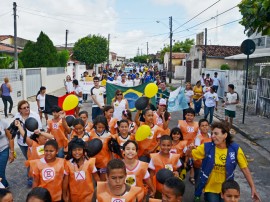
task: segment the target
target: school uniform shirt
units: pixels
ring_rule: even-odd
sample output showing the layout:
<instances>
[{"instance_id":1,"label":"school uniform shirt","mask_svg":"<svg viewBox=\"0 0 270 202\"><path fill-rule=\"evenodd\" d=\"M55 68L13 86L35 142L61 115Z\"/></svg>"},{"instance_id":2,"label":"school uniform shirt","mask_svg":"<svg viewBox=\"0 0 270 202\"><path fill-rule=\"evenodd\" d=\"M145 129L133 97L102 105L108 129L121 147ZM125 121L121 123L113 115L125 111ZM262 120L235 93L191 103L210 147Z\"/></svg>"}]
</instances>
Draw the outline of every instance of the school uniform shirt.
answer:
<instances>
[{"instance_id":1,"label":"school uniform shirt","mask_svg":"<svg viewBox=\"0 0 270 202\"><path fill-rule=\"evenodd\" d=\"M226 179L226 171L225 167L227 155L227 148L223 149L221 149L217 147L215 147L215 164L213 169L208 179L208 181L205 187L204 192L219 193L221 193L221 188L222 184ZM203 160L205 157L204 143L198 147L196 149L192 150L192 157L193 155L194 160ZM242 168L246 168L248 165L247 161L243 152L241 148L238 149L237 158L238 165L242 170Z\"/></svg>"},{"instance_id":2,"label":"school uniform shirt","mask_svg":"<svg viewBox=\"0 0 270 202\"><path fill-rule=\"evenodd\" d=\"M122 137L120 133L112 135L115 137L117 141L120 146L124 146L122 145L128 140L135 140L135 136L132 134L127 134L129 135L125 138Z\"/></svg>"},{"instance_id":3,"label":"school uniform shirt","mask_svg":"<svg viewBox=\"0 0 270 202\"><path fill-rule=\"evenodd\" d=\"M179 154L181 158L182 157L183 157L185 153L188 141L187 140L183 140L181 141L180 141L176 144L172 144L172 146L170 152L171 153L175 154Z\"/></svg>"},{"instance_id":4,"label":"school uniform shirt","mask_svg":"<svg viewBox=\"0 0 270 202\"><path fill-rule=\"evenodd\" d=\"M29 118L30 117L35 118L37 120L38 124L38 129L42 129L42 124L40 118L40 117L37 113L30 110ZM20 134L20 138L17 138L17 143L22 146L29 146L25 143L23 143L23 138ZM22 117L20 113L17 113L14 118L15 119L20 118L18 119L24 123L25 123L25 121ZM27 133L27 137L29 137L34 133L26 129Z\"/></svg>"},{"instance_id":5,"label":"school uniform shirt","mask_svg":"<svg viewBox=\"0 0 270 202\"><path fill-rule=\"evenodd\" d=\"M92 174L97 172L97 170L95 166L95 158L91 158L89 159L84 161L84 162L79 169L77 164L73 163L73 159L67 160L65 160L65 175L69 175L69 193L70 201L91 201L93 196L94 190L94 186L92 176L93 178Z\"/></svg>"},{"instance_id":6,"label":"school uniform shirt","mask_svg":"<svg viewBox=\"0 0 270 202\"><path fill-rule=\"evenodd\" d=\"M104 99L106 95L106 89L104 87L100 86L98 87L100 88L92 87L90 91L91 95L91 96L95 95L97 102L101 105L99 106L103 106L105 105L104 100ZM92 107L99 107L97 103L93 102Z\"/></svg>"},{"instance_id":7,"label":"school uniform shirt","mask_svg":"<svg viewBox=\"0 0 270 202\"><path fill-rule=\"evenodd\" d=\"M27 156L29 161L30 160L40 159L44 157L44 145L42 145L38 144L35 140L34 142L33 140L32 145L31 147L28 147Z\"/></svg>"},{"instance_id":8,"label":"school uniform shirt","mask_svg":"<svg viewBox=\"0 0 270 202\"><path fill-rule=\"evenodd\" d=\"M145 180L151 177L148 171L148 163L144 162L138 160L137 165L133 168L129 168L126 164L126 173L127 171L126 184L127 184L131 186L135 186L140 187L144 189L146 195L148 189L146 187L144 184L144 180Z\"/></svg>"},{"instance_id":9,"label":"school uniform shirt","mask_svg":"<svg viewBox=\"0 0 270 202\"><path fill-rule=\"evenodd\" d=\"M74 90L75 93L78 94L81 92L82 94L82 87L78 86L76 86ZM82 96L80 97L77 96L80 102L81 101L83 100Z\"/></svg>"},{"instance_id":10,"label":"school uniform shirt","mask_svg":"<svg viewBox=\"0 0 270 202\"><path fill-rule=\"evenodd\" d=\"M212 78L213 82L213 86L219 86L220 80L218 77L214 77Z\"/></svg>"},{"instance_id":11,"label":"school uniform shirt","mask_svg":"<svg viewBox=\"0 0 270 202\"><path fill-rule=\"evenodd\" d=\"M205 86L205 81L203 77L200 78L201 84L203 86Z\"/></svg>"},{"instance_id":12,"label":"school uniform shirt","mask_svg":"<svg viewBox=\"0 0 270 202\"><path fill-rule=\"evenodd\" d=\"M111 160L112 156L112 155L109 149L108 144L108 143L111 138L112 137L110 132L106 132L106 131L102 134L98 135L95 131L94 129L93 129L90 134L90 140L97 138L101 140L103 142L103 146L101 151L96 155L92 158L95 158L96 159L95 166L98 168L106 168L109 161Z\"/></svg>"},{"instance_id":13,"label":"school uniform shirt","mask_svg":"<svg viewBox=\"0 0 270 202\"><path fill-rule=\"evenodd\" d=\"M134 82L134 86L136 86L140 85L141 79L140 78L136 79L135 77Z\"/></svg>"},{"instance_id":14,"label":"school uniform shirt","mask_svg":"<svg viewBox=\"0 0 270 202\"><path fill-rule=\"evenodd\" d=\"M145 140L137 142L138 144L139 149L138 150L138 155L139 157L144 155L144 153L150 151L152 152L158 144L158 138L160 138L162 134L163 130L163 129L156 125L155 125L151 128L151 132L150 136L145 139ZM143 123L141 123L141 125L146 125Z\"/></svg>"},{"instance_id":15,"label":"school uniform shirt","mask_svg":"<svg viewBox=\"0 0 270 202\"><path fill-rule=\"evenodd\" d=\"M64 128L62 124L62 119L61 119L57 122L53 120L48 120L47 123L47 129L54 137L58 144L59 148L62 148L67 146L68 144L68 140L65 134L65 132Z\"/></svg>"},{"instance_id":16,"label":"school uniform shirt","mask_svg":"<svg viewBox=\"0 0 270 202\"><path fill-rule=\"evenodd\" d=\"M197 122L193 122L189 124L185 121L187 120L179 120L178 122L178 126L180 129L183 135L183 139L186 140L187 140L187 145L189 145L194 142L195 139L199 129L198 123Z\"/></svg>"},{"instance_id":17,"label":"school uniform shirt","mask_svg":"<svg viewBox=\"0 0 270 202\"><path fill-rule=\"evenodd\" d=\"M226 101L230 103L235 102L238 100L239 100L239 96L237 92L233 92L233 93L228 92L226 96ZM236 111L236 105L238 104L229 104L231 105L227 105L226 104L225 109L231 111Z\"/></svg>"},{"instance_id":18,"label":"school uniform shirt","mask_svg":"<svg viewBox=\"0 0 270 202\"><path fill-rule=\"evenodd\" d=\"M46 95L44 94L45 95L39 94L38 93L37 100L39 100L40 109L41 107L44 111L45 107L45 99Z\"/></svg>"},{"instance_id":19,"label":"school uniform shirt","mask_svg":"<svg viewBox=\"0 0 270 202\"><path fill-rule=\"evenodd\" d=\"M95 201L100 202L139 202L143 201L144 193L141 187L130 187L130 190L125 193L121 196L117 196L112 194L109 187L108 182L103 182L99 181L98 183L97 181L97 191L96 196L97 200ZM126 186L128 186L127 184Z\"/></svg>"},{"instance_id":20,"label":"school uniform shirt","mask_svg":"<svg viewBox=\"0 0 270 202\"><path fill-rule=\"evenodd\" d=\"M117 127L118 127L117 123L118 119L116 118L111 118L109 122L108 120L109 130L111 131L108 131L112 134L116 134L117 132Z\"/></svg>"},{"instance_id":21,"label":"school uniform shirt","mask_svg":"<svg viewBox=\"0 0 270 202\"><path fill-rule=\"evenodd\" d=\"M53 162L49 163L46 162L44 158L39 159L30 161L30 166L32 169L34 178L39 176L39 183L38 187L46 188L50 193L52 198L52 201L60 201L62 197L62 185L64 173L64 159L58 158Z\"/></svg>"},{"instance_id":22,"label":"school uniform shirt","mask_svg":"<svg viewBox=\"0 0 270 202\"><path fill-rule=\"evenodd\" d=\"M219 101L218 95L215 93L208 92L204 94L205 102L206 107L214 107L216 106L216 102Z\"/></svg>"},{"instance_id":23,"label":"school uniform shirt","mask_svg":"<svg viewBox=\"0 0 270 202\"><path fill-rule=\"evenodd\" d=\"M194 94L193 90L186 90L184 91L185 95L185 96L187 103L191 103L189 102L191 101Z\"/></svg>"},{"instance_id":24,"label":"school uniform shirt","mask_svg":"<svg viewBox=\"0 0 270 202\"><path fill-rule=\"evenodd\" d=\"M159 127L163 129L162 135L163 134L167 134L168 135L170 134L170 130L168 127L165 131L164 126L163 119L158 115L156 111L154 111L154 115L153 117L154 121L153 119L154 124L159 126ZM170 120L171 118L172 117L167 118Z\"/></svg>"},{"instance_id":25,"label":"school uniform shirt","mask_svg":"<svg viewBox=\"0 0 270 202\"><path fill-rule=\"evenodd\" d=\"M169 158L163 157L165 156L160 155L160 153L154 153L150 154L150 156L151 159L148 168L155 171L156 174L159 170L164 168L173 171L177 171L178 168L182 165L180 160L180 155L178 154L174 154L170 153L169 156ZM160 192L162 192L163 185L156 180L156 189ZM155 179L154 180L155 182Z\"/></svg>"},{"instance_id":26,"label":"school uniform shirt","mask_svg":"<svg viewBox=\"0 0 270 202\"><path fill-rule=\"evenodd\" d=\"M78 136L78 138L80 138L85 142L89 142L91 140L90 133L89 133L85 131L83 135L80 137L78 135L73 129L70 136L70 140L71 140L75 137L73 136Z\"/></svg>"},{"instance_id":27,"label":"school uniform shirt","mask_svg":"<svg viewBox=\"0 0 270 202\"><path fill-rule=\"evenodd\" d=\"M119 121L122 120L122 112L126 109L126 105L127 101L126 99L122 99L120 102L117 100L114 101L113 104L114 109L113 118L115 118Z\"/></svg>"}]
</instances>

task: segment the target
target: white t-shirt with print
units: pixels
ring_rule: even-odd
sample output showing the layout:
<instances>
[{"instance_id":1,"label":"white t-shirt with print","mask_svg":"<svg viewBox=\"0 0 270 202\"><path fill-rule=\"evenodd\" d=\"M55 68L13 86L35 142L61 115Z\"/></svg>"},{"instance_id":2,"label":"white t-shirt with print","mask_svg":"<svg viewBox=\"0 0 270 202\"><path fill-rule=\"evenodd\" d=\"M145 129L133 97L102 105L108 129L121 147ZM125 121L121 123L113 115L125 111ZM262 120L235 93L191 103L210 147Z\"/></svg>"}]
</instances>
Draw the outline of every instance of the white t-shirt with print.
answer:
<instances>
[{"instance_id":1,"label":"white t-shirt with print","mask_svg":"<svg viewBox=\"0 0 270 202\"><path fill-rule=\"evenodd\" d=\"M104 97L106 93L106 89L104 87L100 86L98 87L100 88L93 87L91 90L91 96L94 95L95 95L96 99L96 101L101 105L99 106L103 106L105 105L104 101ZM94 102L92 105L92 107L98 107L98 104Z\"/></svg>"},{"instance_id":2,"label":"white t-shirt with print","mask_svg":"<svg viewBox=\"0 0 270 202\"><path fill-rule=\"evenodd\" d=\"M237 92L232 93L228 92L226 96L226 100L228 103L237 102L235 101L239 100L239 96ZM236 105L238 104L228 104L230 105L226 105L225 109L231 111L236 111Z\"/></svg>"},{"instance_id":3,"label":"white t-shirt with print","mask_svg":"<svg viewBox=\"0 0 270 202\"><path fill-rule=\"evenodd\" d=\"M191 98L194 94L193 90L185 90L185 97L188 103L190 103Z\"/></svg>"},{"instance_id":4,"label":"white t-shirt with print","mask_svg":"<svg viewBox=\"0 0 270 202\"><path fill-rule=\"evenodd\" d=\"M208 92L204 94L205 99L205 103L206 107L215 107L216 105L216 103L219 99L217 94L215 93Z\"/></svg>"}]
</instances>

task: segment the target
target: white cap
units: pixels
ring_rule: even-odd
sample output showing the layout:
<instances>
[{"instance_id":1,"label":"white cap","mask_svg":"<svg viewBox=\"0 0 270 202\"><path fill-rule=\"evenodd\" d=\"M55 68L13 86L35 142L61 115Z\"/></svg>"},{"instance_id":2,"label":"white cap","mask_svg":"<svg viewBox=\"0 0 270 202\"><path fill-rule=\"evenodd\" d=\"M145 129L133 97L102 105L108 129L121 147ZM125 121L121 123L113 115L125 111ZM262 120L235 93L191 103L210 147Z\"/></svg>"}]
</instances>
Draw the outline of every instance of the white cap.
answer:
<instances>
[{"instance_id":1,"label":"white cap","mask_svg":"<svg viewBox=\"0 0 270 202\"><path fill-rule=\"evenodd\" d=\"M163 98L161 98L159 102L159 105L167 105L167 101Z\"/></svg>"}]
</instances>

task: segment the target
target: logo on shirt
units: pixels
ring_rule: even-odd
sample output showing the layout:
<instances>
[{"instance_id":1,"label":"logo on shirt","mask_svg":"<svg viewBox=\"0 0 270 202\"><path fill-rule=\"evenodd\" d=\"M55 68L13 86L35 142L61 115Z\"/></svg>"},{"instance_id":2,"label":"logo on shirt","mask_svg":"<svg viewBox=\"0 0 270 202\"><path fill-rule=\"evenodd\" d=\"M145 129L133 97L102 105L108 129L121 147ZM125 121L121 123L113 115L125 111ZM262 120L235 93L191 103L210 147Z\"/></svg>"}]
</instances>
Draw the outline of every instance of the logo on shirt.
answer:
<instances>
[{"instance_id":1,"label":"logo on shirt","mask_svg":"<svg viewBox=\"0 0 270 202\"><path fill-rule=\"evenodd\" d=\"M85 180L86 179L85 174L85 172L83 171L79 171L74 173L76 181Z\"/></svg>"},{"instance_id":2,"label":"logo on shirt","mask_svg":"<svg viewBox=\"0 0 270 202\"><path fill-rule=\"evenodd\" d=\"M112 198L111 202L125 202L125 199L113 198Z\"/></svg>"},{"instance_id":3,"label":"logo on shirt","mask_svg":"<svg viewBox=\"0 0 270 202\"><path fill-rule=\"evenodd\" d=\"M189 133L194 132L194 127L192 127L188 126L187 128L187 132L191 132Z\"/></svg>"},{"instance_id":4,"label":"logo on shirt","mask_svg":"<svg viewBox=\"0 0 270 202\"><path fill-rule=\"evenodd\" d=\"M136 179L135 175L127 175L126 180L126 184L127 184L131 186L135 186L136 184Z\"/></svg>"},{"instance_id":5,"label":"logo on shirt","mask_svg":"<svg viewBox=\"0 0 270 202\"><path fill-rule=\"evenodd\" d=\"M53 180L55 177L55 169L52 167L48 167L50 168L46 168L42 170L42 177L44 181Z\"/></svg>"},{"instance_id":6,"label":"logo on shirt","mask_svg":"<svg viewBox=\"0 0 270 202\"><path fill-rule=\"evenodd\" d=\"M58 129L58 123L53 123L52 127L54 128L52 129Z\"/></svg>"},{"instance_id":7,"label":"logo on shirt","mask_svg":"<svg viewBox=\"0 0 270 202\"><path fill-rule=\"evenodd\" d=\"M230 155L231 160L235 160L235 152L229 152L229 157Z\"/></svg>"},{"instance_id":8,"label":"logo on shirt","mask_svg":"<svg viewBox=\"0 0 270 202\"><path fill-rule=\"evenodd\" d=\"M219 157L220 161L222 161L224 164L226 161L226 156L227 155L223 154Z\"/></svg>"}]
</instances>

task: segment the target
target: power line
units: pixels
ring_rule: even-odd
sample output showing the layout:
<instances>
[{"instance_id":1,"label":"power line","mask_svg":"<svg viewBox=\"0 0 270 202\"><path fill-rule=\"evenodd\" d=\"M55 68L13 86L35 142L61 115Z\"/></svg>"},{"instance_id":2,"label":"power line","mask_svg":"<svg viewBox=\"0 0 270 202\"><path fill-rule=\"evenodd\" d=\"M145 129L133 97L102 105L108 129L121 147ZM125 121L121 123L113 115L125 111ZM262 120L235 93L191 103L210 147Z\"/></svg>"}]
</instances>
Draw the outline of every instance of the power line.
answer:
<instances>
[{"instance_id":1,"label":"power line","mask_svg":"<svg viewBox=\"0 0 270 202\"><path fill-rule=\"evenodd\" d=\"M8 14L12 12L13 11L10 11L0 14L0 18L1 17Z\"/></svg>"},{"instance_id":2,"label":"power line","mask_svg":"<svg viewBox=\"0 0 270 202\"><path fill-rule=\"evenodd\" d=\"M174 33L180 33L181 32L188 31L193 28L205 23L223 14L228 12L237 7L237 5L219 14L214 17L212 17L209 19L195 25L186 29L176 32Z\"/></svg>"},{"instance_id":3,"label":"power line","mask_svg":"<svg viewBox=\"0 0 270 202\"><path fill-rule=\"evenodd\" d=\"M220 1L222 0L219 0L217 1L213 4L208 7L195 16L193 17L189 20L184 23L178 27L172 32L174 32L178 29L180 28L194 19L203 13L207 10L214 6L216 4Z\"/></svg>"},{"instance_id":4,"label":"power line","mask_svg":"<svg viewBox=\"0 0 270 202\"><path fill-rule=\"evenodd\" d=\"M235 20L221 25L207 29L209 30L207 31L217 28L228 25L229 24L236 23L234 22L238 22L243 19L237 19L239 20Z\"/></svg>"}]
</instances>

